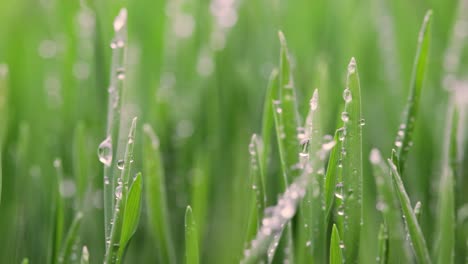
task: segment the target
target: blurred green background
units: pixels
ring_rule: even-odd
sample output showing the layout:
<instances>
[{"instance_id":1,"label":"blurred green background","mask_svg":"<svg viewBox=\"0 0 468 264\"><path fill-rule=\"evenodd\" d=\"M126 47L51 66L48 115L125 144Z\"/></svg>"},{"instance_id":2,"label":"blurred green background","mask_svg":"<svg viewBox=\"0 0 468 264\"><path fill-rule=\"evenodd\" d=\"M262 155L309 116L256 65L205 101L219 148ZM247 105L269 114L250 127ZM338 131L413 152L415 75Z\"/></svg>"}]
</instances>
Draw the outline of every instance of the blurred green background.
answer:
<instances>
[{"instance_id":1,"label":"blurred green background","mask_svg":"<svg viewBox=\"0 0 468 264\"><path fill-rule=\"evenodd\" d=\"M419 27L426 10L433 9L434 15L429 69L421 101L421 109L405 179L412 201L423 201L422 229L428 240L432 237L436 194L433 189L440 172L442 138L447 97L443 81L446 74L445 55L450 45L459 8L456 0L377 0L355 1L327 0L199 0L143 0L113 1L5 0L0 2L0 62L9 66L7 106L0 115L0 142L3 166L3 189L0 207L0 263L19 263L23 257L29 257L33 263L46 263L50 247L49 240L52 233L52 184L57 176L53 164L56 157L62 160L66 180L62 187L66 200L66 227L71 222L73 209L80 203L85 203L85 219L80 232L81 242L89 247L92 264L101 262L104 251L102 196L102 166L97 159L97 147L105 136L105 132L113 19L121 7L128 7L127 89L122 117L129 124L133 116L139 116L139 125L150 122L159 136L164 161L170 214L179 263L183 256L183 216L187 205L192 204L191 193L200 176L209 181L207 214L197 216L202 222L201 263L236 263L242 254L245 225L247 221L248 145L251 134L260 132L264 95L269 74L278 61L279 47L277 30L285 33L294 63L294 73L300 112L303 120L314 88L319 88L325 131L333 135L342 100L347 64L353 55L357 61L361 80L362 106L366 123L363 130L365 158L373 146L389 154L408 92ZM127 253L127 263L155 263L157 256L143 210L140 225ZM376 240L380 217L375 208L375 184L369 166L365 163L364 196L369 198L365 207L365 239ZM78 128L85 132L86 168L77 168L73 161L73 138ZM457 205L468 202L466 180L458 179ZM76 173L86 175L86 195L78 199L74 190L79 187ZM468 54L464 48L456 78L466 78ZM141 168L141 128L137 133L136 172ZM374 261L378 243L369 243L364 260ZM279 178L279 162L272 162L268 177Z\"/></svg>"}]
</instances>

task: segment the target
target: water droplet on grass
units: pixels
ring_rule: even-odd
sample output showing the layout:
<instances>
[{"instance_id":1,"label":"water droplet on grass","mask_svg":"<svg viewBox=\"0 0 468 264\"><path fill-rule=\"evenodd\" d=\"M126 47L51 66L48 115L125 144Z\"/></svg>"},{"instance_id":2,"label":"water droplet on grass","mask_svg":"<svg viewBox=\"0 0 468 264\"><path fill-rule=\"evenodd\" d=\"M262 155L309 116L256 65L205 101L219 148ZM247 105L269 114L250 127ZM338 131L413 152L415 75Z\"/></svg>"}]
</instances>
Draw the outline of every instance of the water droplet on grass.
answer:
<instances>
[{"instance_id":1,"label":"water droplet on grass","mask_svg":"<svg viewBox=\"0 0 468 264\"><path fill-rule=\"evenodd\" d=\"M123 170L124 168L125 163L124 160L120 159L122 160L118 160L117 165L117 166L119 170Z\"/></svg>"},{"instance_id":2,"label":"water droplet on grass","mask_svg":"<svg viewBox=\"0 0 468 264\"><path fill-rule=\"evenodd\" d=\"M351 92L349 88L346 88L343 92L343 98L346 103L348 103L352 101L352 96Z\"/></svg>"},{"instance_id":3,"label":"water droplet on grass","mask_svg":"<svg viewBox=\"0 0 468 264\"><path fill-rule=\"evenodd\" d=\"M348 122L349 120L349 116L348 112L345 111L341 113L341 120L344 122Z\"/></svg>"},{"instance_id":4,"label":"water droplet on grass","mask_svg":"<svg viewBox=\"0 0 468 264\"><path fill-rule=\"evenodd\" d=\"M115 195L118 200L122 199L122 185L118 185L115 190Z\"/></svg>"},{"instance_id":5,"label":"water droplet on grass","mask_svg":"<svg viewBox=\"0 0 468 264\"><path fill-rule=\"evenodd\" d=\"M112 161L112 144L111 137L109 136L101 142L98 148L98 153L99 161L105 165L106 166L110 166Z\"/></svg>"}]
</instances>

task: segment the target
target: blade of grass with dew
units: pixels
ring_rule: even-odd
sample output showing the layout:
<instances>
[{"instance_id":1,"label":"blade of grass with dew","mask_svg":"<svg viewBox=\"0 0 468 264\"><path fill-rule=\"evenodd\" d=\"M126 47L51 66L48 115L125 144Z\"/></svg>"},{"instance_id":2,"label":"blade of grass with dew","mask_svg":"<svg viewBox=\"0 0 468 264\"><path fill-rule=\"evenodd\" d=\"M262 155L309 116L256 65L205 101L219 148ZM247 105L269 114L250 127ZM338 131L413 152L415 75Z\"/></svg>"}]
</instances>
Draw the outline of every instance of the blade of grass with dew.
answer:
<instances>
[{"instance_id":1,"label":"blade of grass with dew","mask_svg":"<svg viewBox=\"0 0 468 264\"><path fill-rule=\"evenodd\" d=\"M457 170L456 166L457 156L457 143L458 121L458 111L455 103L454 98L450 98L447 111L445 138L443 149L443 156L442 173L439 185L438 212L438 216L436 228L435 250L434 259L440 264L449 264L454 263L455 235L455 213L454 177Z\"/></svg>"},{"instance_id":2,"label":"blade of grass with dew","mask_svg":"<svg viewBox=\"0 0 468 264\"><path fill-rule=\"evenodd\" d=\"M279 143L282 147L281 155L284 160L283 172L286 178L286 187L300 172L298 167L299 161L299 156L298 154L300 150L298 138L297 137L299 124L296 100L295 90L289 54L286 41L284 34L280 30L279 37L281 46L280 59L279 91L280 93L279 98L281 102L281 107L274 109L280 117L280 128Z\"/></svg>"},{"instance_id":3,"label":"blade of grass with dew","mask_svg":"<svg viewBox=\"0 0 468 264\"><path fill-rule=\"evenodd\" d=\"M250 179L248 189L252 196L251 201L250 208L251 208L247 230L247 234L246 241L250 241L254 237L257 232L260 225L259 221L261 220L265 206L266 200L264 190L265 189L263 181L261 174L262 174L260 166L261 160L260 153L261 155L261 147L259 144L256 134L253 134L249 145L250 165Z\"/></svg>"},{"instance_id":4,"label":"blade of grass with dew","mask_svg":"<svg viewBox=\"0 0 468 264\"><path fill-rule=\"evenodd\" d=\"M324 191L326 212L327 222L331 217L332 210L334 202L335 192L336 187L337 183L337 179L341 179L341 169L337 170L340 161L340 157L339 149L341 149L341 141L339 138L340 133L337 129L333 138L336 143L336 145L331 151L330 157L328 162L325 179L324 187Z\"/></svg>"},{"instance_id":5,"label":"blade of grass with dew","mask_svg":"<svg viewBox=\"0 0 468 264\"><path fill-rule=\"evenodd\" d=\"M319 95L316 88L309 103L310 107L305 126L305 139L308 143L308 151L300 154L301 158L302 167L310 166L312 168L311 181L307 188L304 200L301 203L301 219L302 223L298 225L298 242L296 247L298 251L298 263L315 261L318 263L322 263L326 262L326 220L325 209L324 178L325 154L335 146L336 142L328 138L323 143L319 106Z\"/></svg>"},{"instance_id":6,"label":"blade of grass with dew","mask_svg":"<svg viewBox=\"0 0 468 264\"><path fill-rule=\"evenodd\" d=\"M297 137L298 127L298 116L294 83L292 75L290 56L288 50L286 40L284 34L280 31L278 34L281 46L280 55L279 78L279 101L274 101L273 110L281 162L284 179L284 189L288 186L290 182L298 176L300 172L299 155L299 142ZM279 245L284 254L279 256L289 262L294 262L292 258L294 250L292 240L292 227L290 222L285 231Z\"/></svg>"},{"instance_id":7,"label":"blade of grass with dew","mask_svg":"<svg viewBox=\"0 0 468 264\"><path fill-rule=\"evenodd\" d=\"M272 132L274 124L273 113L273 107L271 103L276 97L279 93L279 74L277 69L273 69L270 75L265 97L263 113L262 120L262 134L263 148L262 157L260 165L263 171L264 177L267 175L268 162L269 160L271 150ZM265 182L264 182L265 186L269 185Z\"/></svg>"},{"instance_id":8,"label":"blade of grass with dew","mask_svg":"<svg viewBox=\"0 0 468 264\"><path fill-rule=\"evenodd\" d=\"M199 262L198 236L196 223L192 213L192 210L190 206L187 206L185 217L185 250L186 264L198 264Z\"/></svg>"},{"instance_id":9,"label":"blade of grass with dew","mask_svg":"<svg viewBox=\"0 0 468 264\"><path fill-rule=\"evenodd\" d=\"M388 161L391 171L393 181L401 206L403 214L405 218L407 227L417 261L418 263L425 264L431 263L431 261L429 253L424 236L412 209L409 197L406 191L400 176L398 170L397 166L389 159Z\"/></svg>"},{"instance_id":10,"label":"blade of grass with dew","mask_svg":"<svg viewBox=\"0 0 468 264\"><path fill-rule=\"evenodd\" d=\"M379 246L379 254L377 260L378 264L387 264L388 262L388 253L389 255L388 246L389 242L387 229L385 225L386 224L381 224L378 236Z\"/></svg>"},{"instance_id":11,"label":"blade of grass with dew","mask_svg":"<svg viewBox=\"0 0 468 264\"><path fill-rule=\"evenodd\" d=\"M63 172L62 161L58 158L54 160L53 165L56 171L56 185L54 193L55 193L54 198L54 210L52 210L54 216L54 224L51 226L55 227L54 232L53 244L52 263L60 263L59 254L62 243L63 237L65 216L64 213L64 200L61 194L61 185L63 181Z\"/></svg>"},{"instance_id":12,"label":"blade of grass with dew","mask_svg":"<svg viewBox=\"0 0 468 264\"><path fill-rule=\"evenodd\" d=\"M74 131L72 152L73 150L73 171L75 179L77 183L77 199L80 209L84 206L85 197L88 184L88 155L86 147L86 137L84 124L81 122L79 122Z\"/></svg>"},{"instance_id":13,"label":"blade of grass with dew","mask_svg":"<svg viewBox=\"0 0 468 264\"><path fill-rule=\"evenodd\" d=\"M78 240L79 230L80 229L83 217L83 213L79 211L76 214L67 233L64 243L60 251L58 259L58 263L68 263L73 262L71 258L73 249L72 251L73 246L76 242Z\"/></svg>"},{"instance_id":14,"label":"blade of grass with dew","mask_svg":"<svg viewBox=\"0 0 468 264\"><path fill-rule=\"evenodd\" d=\"M332 229L330 247L330 259L329 263L332 264L342 264L343 262L343 255L341 245L341 240L338 229L337 229L336 225L333 225Z\"/></svg>"},{"instance_id":15,"label":"blade of grass with dew","mask_svg":"<svg viewBox=\"0 0 468 264\"><path fill-rule=\"evenodd\" d=\"M287 187L285 191L280 197L276 205L265 209L265 215L261 222L261 226L255 238L251 241L247 250L245 250L244 258L240 263L257 263L267 252L269 259L272 259L271 255L275 253L271 251L271 246L273 242L278 240L278 236L281 236L282 232L287 229L291 220L295 215L298 204L301 202L305 195L306 189L311 182L312 166L307 166L302 170L302 174L294 180L292 184ZM323 148L317 153L313 153L319 157L323 157L320 162L324 162L326 157L330 150L327 148Z\"/></svg>"},{"instance_id":16,"label":"blade of grass with dew","mask_svg":"<svg viewBox=\"0 0 468 264\"><path fill-rule=\"evenodd\" d=\"M360 238L362 220L362 126L361 99L360 85L357 66L354 58L351 58L348 68L347 85L343 93L343 98L345 102L345 106L341 116L343 122L344 134L341 153L342 163L343 193L343 198L344 214L340 217L344 219L344 225L343 236L344 247L343 251L347 263L354 263L358 261Z\"/></svg>"},{"instance_id":17,"label":"blade of grass with dew","mask_svg":"<svg viewBox=\"0 0 468 264\"><path fill-rule=\"evenodd\" d=\"M148 220L155 240L156 240L159 256L161 263L165 263L172 264L176 262L175 255L174 246L172 241L171 228L167 203L166 187L164 171L160 151L159 140L149 124L145 124L143 127L144 134L143 143L143 155L144 159L143 166L143 174L145 178L146 207L148 212Z\"/></svg>"},{"instance_id":18,"label":"blade of grass with dew","mask_svg":"<svg viewBox=\"0 0 468 264\"><path fill-rule=\"evenodd\" d=\"M115 184L114 184L116 176L113 172L115 168L116 164L112 162L114 156L114 142L116 142L119 134L120 118L120 105L123 86L123 81L125 74L125 48L127 36L126 24L127 16L127 11L124 7L119 13L115 19L113 24L115 35L111 43L112 53L112 61L108 101L106 137L100 144L98 148L98 156L100 161L104 166L104 174L103 178L104 184L104 210L105 232L105 240L109 240L112 226L111 224L113 213L115 207L114 202Z\"/></svg>"},{"instance_id":19,"label":"blade of grass with dew","mask_svg":"<svg viewBox=\"0 0 468 264\"><path fill-rule=\"evenodd\" d=\"M397 197L393 186L393 182L389 173L389 168L383 159L379 150L377 149L371 149L369 160L372 166L374 176L377 190L377 209L382 213L388 233L388 252L388 263L410 263L414 262L409 246L404 229L401 212Z\"/></svg>"},{"instance_id":20,"label":"blade of grass with dew","mask_svg":"<svg viewBox=\"0 0 468 264\"><path fill-rule=\"evenodd\" d=\"M421 28L419 33L417 50L414 62L410 86L410 92L403 117L403 120L400 126L395 140L396 154L394 162L397 166L401 173L403 173L407 154L412 144L412 136L414 129L415 121L418 113L419 101L421 94L429 53L430 40L431 24L432 10L427 11Z\"/></svg>"},{"instance_id":21,"label":"blade of grass with dew","mask_svg":"<svg viewBox=\"0 0 468 264\"><path fill-rule=\"evenodd\" d=\"M81 255L80 264L89 264L89 252L86 246L83 246Z\"/></svg>"},{"instance_id":22,"label":"blade of grass with dew","mask_svg":"<svg viewBox=\"0 0 468 264\"><path fill-rule=\"evenodd\" d=\"M125 156L123 160L119 160L117 165L121 173L118 179L118 184L115 190L115 207L113 212L111 233L109 239L106 239L106 245L105 264L120 263L122 260L118 258L118 253L126 248L120 249L121 245L120 243L122 228L123 217L125 214L125 203L127 199L129 181L131 170L131 165L133 162L133 152L137 118L135 117L132 122L132 124L128 135L128 139L125 152Z\"/></svg>"},{"instance_id":23,"label":"blade of grass with dew","mask_svg":"<svg viewBox=\"0 0 468 264\"><path fill-rule=\"evenodd\" d=\"M142 186L141 177L141 173L138 173L131 184L127 198L125 202L125 212L123 216L122 231L120 241L120 246L118 258L122 259L125 249L131 238L134 234L137 228L139 221L140 216L141 200Z\"/></svg>"}]
</instances>

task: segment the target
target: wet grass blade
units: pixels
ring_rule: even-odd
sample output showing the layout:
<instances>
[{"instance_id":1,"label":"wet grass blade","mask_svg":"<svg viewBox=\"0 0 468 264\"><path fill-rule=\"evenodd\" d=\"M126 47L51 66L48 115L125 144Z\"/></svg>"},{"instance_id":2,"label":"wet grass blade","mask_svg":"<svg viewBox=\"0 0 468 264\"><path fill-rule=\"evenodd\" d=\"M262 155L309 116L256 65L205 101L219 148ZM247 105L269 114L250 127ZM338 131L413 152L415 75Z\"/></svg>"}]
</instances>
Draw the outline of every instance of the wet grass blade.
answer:
<instances>
[{"instance_id":1,"label":"wet grass blade","mask_svg":"<svg viewBox=\"0 0 468 264\"><path fill-rule=\"evenodd\" d=\"M86 246L83 246L82 251L80 262L80 264L89 264L89 252Z\"/></svg>"},{"instance_id":2,"label":"wet grass blade","mask_svg":"<svg viewBox=\"0 0 468 264\"><path fill-rule=\"evenodd\" d=\"M262 134L263 146L262 157L260 166L261 166L263 170L265 175L267 174L268 162L270 156L272 139L273 125L274 127L273 107L271 103L277 96L279 93L279 74L277 69L274 69L271 73L265 97L263 113L262 120Z\"/></svg>"},{"instance_id":3,"label":"wet grass blade","mask_svg":"<svg viewBox=\"0 0 468 264\"><path fill-rule=\"evenodd\" d=\"M351 58L348 68L347 85L343 93L343 98L345 102L345 107L342 113L341 118L343 122L344 134L342 145L341 157L342 161L343 194L344 226L343 234L344 248L344 255L347 263L356 263L358 259L362 218L362 128L361 95L358 71L355 59Z\"/></svg>"},{"instance_id":4,"label":"wet grass blade","mask_svg":"<svg viewBox=\"0 0 468 264\"><path fill-rule=\"evenodd\" d=\"M110 236L108 240L106 240L106 254L104 263L108 264L113 263L120 263L122 259L119 259L118 254L121 250L126 250L119 248L124 246L120 244L122 229L123 216L125 215L126 207L125 208L129 186L129 181L131 170L131 165L133 162L133 152L136 128L136 124L137 118L134 118L128 135L128 140L125 152L125 156L123 160L117 161L119 170L121 170L121 173L118 179L118 184L115 190L115 207L113 212L112 225Z\"/></svg>"},{"instance_id":5,"label":"wet grass blade","mask_svg":"<svg viewBox=\"0 0 468 264\"><path fill-rule=\"evenodd\" d=\"M337 225L333 225L331 237L330 248L330 259L329 263L332 264L342 264L343 262L343 255L341 245L341 240L339 234L339 232L336 226Z\"/></svg>"},{"instance_id":6,"label":"wet grass blade","mask_svg":"<svg viewBox=\"0 0 468 264\"><path fill-rule=\"evenodd\" d=\"M112 227L111 223L115 206L115 183L118 176L115 172L117 171L116 166L116 155L115 150L119 135L120 117L121 109L120 109L123 86L123 82L125 78L125 58L127 35L126 23L127 21L127 9L122 8L114 21L114 28L115 36L111 43L112 53L112 57L110 83L108 90L109 94L108 99L108 103L106 137L100 144L98 150L99 159L104 166L103 180L104 184L104 209L105 237L106 241L109 240Z\"/></svg>"},{"instance_id":7,"label":"wet grass blade","mask_svg":"<svg viewBox=\"0 0 468 264\"><path fill-rule=\"evenodd\" d=\"M131 238L135 232L137 228L139 222L141 203L142 184L141 173L138 173L135 178L134 178L129 190L128 196L125 203L125 212L123 216L122 231L120 241L120 247L118 255L118 259L122 258L126 247Z\"/></svg>"},{"instance_id":8,"label":"wet grass blade","mask_svg":"<svg viewBox=\"0 0 468 264\"><path fill-rule=\"evenodd\" d=\"M377 261L380 264L384 264L388 263L388 245L389 241L388 238L388 234L386 226L383 224L381 224L378 236L379 246L379 253Z\"/></svg>"},{"instance_id":9,"label":"wet grass blade","mask_svg":"<svg viewBox=\"0 0 468 264\"><path fill-rule=\"evenodd\" d=\"M418 263L425 264L431 263L430 257L426 242L424 236L417 220L412 208L410 200L402 181L396 165L389 159L388 162L392 173L391 173L396 192L400 201L401 206L404 217L405 217L407 229L409 233L416 258Z\"/></svg>"},{"instance_id":10,"label":"wet grass blade","mask_svg":"<svg viewBox=\"0 0 468 264\"><path fill-rule=\"evenodd\" d=\"M439 186L438 215L436 231L437 233L435 247L435 255L434 259L440 264L449 264L454 263L455 245L455 210L454 180L457 169L457 145L458 119L458 109L452 97L448 105L446 124L445 140L444 145L444 154L442 168L442 173Z\"/></svg>"},{"instance_id":11,"label":"wet grass blade","mask_svg":"<svg viewBox=\"0 0 468 264\"><path fill-rule=\"evenodd\" d=\"M341 149L341 142L339 139L339 133L340 132L336 131L334 137L334 141L337 142L335 147L332 149L327 167L324 186L325 198L326 215L327 219L330 219L334 202L335 193L337 181L339 178L341 181L341 169L338 170L338 165L340 161L340 154L339 150Z\"/></svg>"},{"instance_id":12,"label":"wet grass blade","mask_svg":"<svg viewBox=\"0 0 468 264\"><path fill-rule=\"evenodd\" d=\"M78 239L78 234L81 224L83 217L83 213L81 212L77 212L68 231L63 245L60 252L58 260L59 263L68 263L73 262L71 258L73 250L73 245L75 244Z\"/></svg>"},{"instance_id":13,"label":"wet grass blade","mask_svg":"<svg viewBox=\"0 0 468 264\"><path fill-rule=\"evenodd\" d=\"M399 128L395 142L396 152L395 160L394 161L401 173L403 173L407 154L412 144L412 136L414 129L415 121L418 113L419 101L425 76L427 63L429 55L431 24L432 11L430 9L426 14L421 28L419 33L417 50L414 62L410 86L410 92L403 117L403 120Z\"/></svg>"},{"instance_id":14,"label":"wet grass blade","mask_svg":"<svg viewBox=\"0 0 468 264\"><path fill-rule=\"evenodd\" d=\"M377 191L377 209L382 213L387 232L388 232L388 251L393 253L388 254L388 263L413 263L413 258L405 235L400 206L395 191L389 168L383 159L379 150L375 149L372 149L370 155L370 161L375 179Z\"/></svg>"},{"instance_id":15,"label":"wet grass blade","mask_svg":"<svg viewBox=\"0 0 468 264\"><path fill-rule=\"evenodd\" d=\"M250 241L255 235L260 225L259 221L262 217L265 206L266 200L264 189L265 189L261 170L260 166L261 160L260 154L261 152L261 147L259 144L256 134L253 134L249 145L250 163L250 180L248 188L251 192L252 196L251 201L252 201L250 206L251 208L247 231L247 237L246 241Z\"/></svg>"},{"instance_id":16,"label":"wet grass blade","mask_svg":"<svg viewBox=\"0 0 468 264\"><path fill-rule=\"evenodd\" d=\"M189 205L186 210L185 217L185 250L186 264L199 264L199 258L198 237L197 226L195 220L193 216L191 207Z\"/></svg>"},{"instance_id":17,"label":"wet grass blade","mask_svg":"<svg viewBox=\"0 0 468 264\"><path fill-rule=\"evenodd\" d=\"M161 262L170 264L175 262L175 254L171 232L171 226L169 220L169 214L167 204L165 177L160 150L159 142L158 138L149 124L145 124L143 127L144 135L143 152L143 156L145 159L143 165L143 174L145 177L145 188L146 206L148 213L148 219L158 249L158 255Z\"/></svg>"},{"instance_id":18,"label":"wet grass blade","mask_svg":"<svg viewBox=\"0 0 468 264\"><path fill-rule=\"evenodd\" d=\"M292 75L291 64L285 37L282 32L279 32L279 37L281 46L280 57L280 63L279 88L280 94L279 98L281 103L280 107L276 106L274 110L280 118L278 120L280 124L277 124L279 132L278 136L281 154L280 154L284 162L283 173L285 174L286 182L286 186L296 177L300 174L298 166L299 160L299 156L298 154L300 150L298 138L297 137L299 124L294 83Z\"/></svg>"}]
</instances>

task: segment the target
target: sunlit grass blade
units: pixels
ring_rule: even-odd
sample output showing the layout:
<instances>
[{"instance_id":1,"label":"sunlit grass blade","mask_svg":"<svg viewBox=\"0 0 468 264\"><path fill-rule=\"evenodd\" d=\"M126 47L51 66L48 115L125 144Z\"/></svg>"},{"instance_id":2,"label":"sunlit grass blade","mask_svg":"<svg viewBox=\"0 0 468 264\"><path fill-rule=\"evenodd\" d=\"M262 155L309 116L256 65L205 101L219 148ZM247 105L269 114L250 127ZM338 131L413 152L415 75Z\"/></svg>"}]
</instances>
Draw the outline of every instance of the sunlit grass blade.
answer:
<instances>
[{"instance_id":1,"label":"sunlit grass blade","mask_svg":"<svg viewBox=\"0 0 468 264\"><path fill-rule=\"evenodd\" d=\"M457 171L457 145L458 119L458 109L454 101L454 98L450 98L447 111L446 126L445 136L443 149L443 156L442 172L439 185L438 210L438 215L436 231L437 233L434 246L435 250L434 259L440 264L446 264L454 263L455 245L455 217L456 211L455 207L454 182L455 175Z\"/></svg>"},{"instance_id":2,"label":"sunlit grass blade","mask_svg":"<svg viewBox=\"0 0 468 264\"><path fill-rule=\"evenodd\" d=\"M429 253L425 239L421 229L414 213L411 204L409 197L406 191L397 168L389 158L388 162L391 169L391 173L394 185L401 205L402 211L406 221L407 230L408 230L416 258L418 263L424 264L431 263L431 261Z\"/></svg>"},{"instance_id":3,"label":"sunlit grass blade","mask_svg":"<svg viewBox=\"0 0 468 264\"><path fill-rule=\"evenodd\" d=\"M74 132L73 141L73 171L77 184L77 199L79 207L83 207L84 202L87 188L89 183L88 173L88 155L86 147L86 137L84 124L81 121L76 127Z\"/></svg>"},{"instance_id":4,"label":"sunlit grass blade","mask_svg":"<svg viewBox=\"0 0 468 264\"><path fill-rule=\"evenodd\" d=\"M388 238L388 234L386 226L383 224L381 224L378 236L379 246L379 253L377 261L380 264L384 264L388 263L388 253L389 255L388 248L388 242L389 244Z\"/></svg>"},{"instance_id":5,"label":"sunlit grass blade","mask_svg":"<svg viewBox=\"0 0 468 264\"><path fill-rule=\"evenodd\" d=\"M410 86L410 92L403 117L403 121L400 125L395 142L396 152L396 158L398 161L397 166L401 174L404 170L404 168L407 154L412 144L412 136L414 129L415 122L418 112L419 102L424 81L424 77L426 72L426 68L429 55L431 24L432 10L428 10L426 14L421 28L419 33L417 50L414 62Z\"/></svg>"},{"instance_id":6,"label":"sunlit grass blade","mask_svg":"<svg viewBox=\"0 0 468 264\"><path fill-rule=\"evenodd\" d=\"M394 187L389 168L382 157L380 151L376 149L372 149L369 157L373 170L377 191L377 210L381 211L383 216L386 229L388 233L388 259L388 263L409 263L413 262L413 257L406 239L399 202Z\"/></svg>"},{"instance_id":7,"label":"sunlit grass blade","mask_svg":"<svg viewBox=\"0 0 468 264\"><path fill-rule=\"evenodd\" d=\"M333 225L332 230L330 246L330 259L329 263L332 264L342 264L343 262L343 255L341 245L341 241L338 230L336 226L337 225Z\"/></svg>"},{"instance_id":8,"label":"sunlit grass blade","mask_svg":"<svg viewBox=\"0 0 468 264\"><path fill-rule=\"evenodd\" d=\"M199 256L198 237L197 226L194 219L191 207L189 205L186 210L185 217L185 256L186 264L199 264Z\"/></svg>"},{"instance_id":9,"label":"sunlit grass blade","mask_svg":"<svg viewBox=\"0 0 468 264\"><path fill-rule=\"evenodd\" d=\"M266 93L264 102L264 106L262 120L262 133L263 147L261 164L260 165L264 171L264 175L267 175L268 162L269 160L271 149L272 133L274 128L273 105L270 103L275 99L276 99L279 93L279 74L277 69L274 69L271 73ZM265 186L269 186L268 185L265 181Z\"/></svg>"},{"instance_id":10,"label":"sunlit grass blade","mask_svg":"<svg viewBox=\"0 0 468 264\"><path fill-rule=\"evenodd\" d=\"M143 151L144 162L143 163L143 174L145 178L145 188L146 206L148 213L148 219L158 250L158 255L162 263L175 263L175 255L171 232L171 226L169 220L169 214L167 205L167 201L165 177L160 150L159 142L158 138L149 124L145 124L143 127L144 134Z\"/></svg>"},{"instance_id":11,"label":"sunlit grass blade","mask_svg":"<svg viewBox=\"0 0 468 264\"><path fill-rule=\"evenodd\" d=\"M118 184L115 190L115 207L113 213L110 237L106 241L106 251L104 263L108 264L113 263L120 263L121 259L118 257L118 253L126 248L120 249L120 247L124 247L120 243L122 228L123 217L125 214L126 209L125 205L127 198L129 186L129 181L131 170L131 165L133 162L133 152L136 129L136 124L137 118L135 117L132 122L128 136L124 159L117 161L117 165L121 173L117 181Z\"/></svg>"},{"instance_id":12,"label":"sunlit grass blade","mask_svg":"<svg viewBox=\"0 0 468 264\"><path fill-rule=\"evenodd\" d=\"M351 58L348 68L347 84L343 94L343 98L345 102L344 110L341 115L343 123L343 129L342 133L344 134L341 153L342 165L342 181L343 210L344 214L339 216L344 219L344 230L339 232L343 234L344 248L343 250L346 262L351 263L356 263L358 259L362 218L362 129L361 96L360 85L357 66L354 58Z\"/></svg>"},{"instance_id":13,"label":"sunlit grass blade","mask_svg":"<svg viewBox=\"0 0 468 264\"><path fill-rule=\"evenodd\" d=\"M80 264L89 264L89 252L86 246L83 246L81 255Z\"/></svg>"},{"instance_id":14,"label":"sunlit grass blade","mask_svg":"<svg viewBox=\"0 0 468 264\"><path fill-rule=\"evenodd\" d=\"M77 212L74 219L73 220L68 231L63 245L60 251L58 259L58 263L69 263L74 261L71 258L73 251L72 247L76 242L78 238L78 234L82 221L83 217L83 213L81 212Z\"/></svg>"},{"instance_id":15,"label":"sunlit grass blade","mask_svg":"<svg viewBox=\"0 0 468 264\"><path fill-rule=\"evenodd\" d=\"M63 179L63 171L62 162L59 158L53 161L53 165L56 171L56 185L54 193L54 210L53 210L55 218L54 219L54 238L53 243L54 245L52 249L53 251L52 257L53 257L52 263L60 263L59 258L60 250L62 246L64 227L65 216L64 209L64 200L61 194L60 190Z\"/></svg>"},{"instance_id":16,"label":"sunlit grass blade","mask_svg":"<svg viewBox=\"0 0 468 264\"><path fill-rule=\"evenodd\" d=\"M122 8L114 21L114 26L115 36L111 43L112 53L112 60L110 82L109 89L107 119L106 138L100 144L98 150L99 160L103 163L104 167L103 179L104 185L104 211L105 233L105 239L109 240L112 227L111 223L115 206L115 201L114 197L115 189L115 183L118 176L115 174L116 168L116 146L119 136L120 116L121 109L120 109L123 86L123 82L125 78L125 58L127 35L126 22L127 24L127 9Z\"/></svg>"},{"instance_id":17,"label":"sunlit grass blade","mask_svg":"<svg viewBox=\"0 0 468 264\"><path fill-rule=\"evenodd\" d=\"M141 203L142 181L141 177L141 173L138 173L134 179L130 187L129 192L125 204L125 212L123 216L122 231L120 240L119 259L121 259L124 253L126 247L131 238L135 232L137 228L139 222Z\"/></svg>"}]
</instances>

